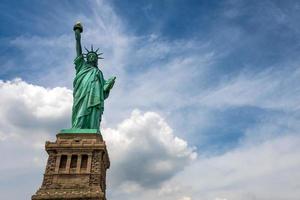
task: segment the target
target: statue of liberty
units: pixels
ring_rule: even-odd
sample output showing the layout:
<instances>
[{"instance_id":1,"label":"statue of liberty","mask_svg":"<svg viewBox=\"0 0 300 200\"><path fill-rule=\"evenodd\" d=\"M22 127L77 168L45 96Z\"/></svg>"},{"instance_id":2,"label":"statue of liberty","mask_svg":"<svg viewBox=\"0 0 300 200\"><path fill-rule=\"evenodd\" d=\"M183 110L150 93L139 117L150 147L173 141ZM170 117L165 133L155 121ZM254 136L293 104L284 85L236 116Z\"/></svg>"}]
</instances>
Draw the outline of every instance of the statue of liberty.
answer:
<instances>
[{"instance_id":1,"label":"statue of liberty","mask_svg":"<svg viewBox=\"0 0 300 200\"><path fill-rule=\"evenodd\" d=\"M81 33L83 30L82 25L78 21L73 28L75 33L76 43L76 48L77 56L74 61L76 71L76 75L74 79L73 86L73 96L72 119L72 129L95 129L99 130L101 120L104 109L104 100L108 97L111 90L114 84L116 77L113 77L107 80L105 80L101 71L98 67L98 59L104 59L99 56L103 53L98 53L98 48L95 52L92 45L91 50L86 49L87 53L85 54L82 53L81 40Z\"/></svg>"}]
</instances>

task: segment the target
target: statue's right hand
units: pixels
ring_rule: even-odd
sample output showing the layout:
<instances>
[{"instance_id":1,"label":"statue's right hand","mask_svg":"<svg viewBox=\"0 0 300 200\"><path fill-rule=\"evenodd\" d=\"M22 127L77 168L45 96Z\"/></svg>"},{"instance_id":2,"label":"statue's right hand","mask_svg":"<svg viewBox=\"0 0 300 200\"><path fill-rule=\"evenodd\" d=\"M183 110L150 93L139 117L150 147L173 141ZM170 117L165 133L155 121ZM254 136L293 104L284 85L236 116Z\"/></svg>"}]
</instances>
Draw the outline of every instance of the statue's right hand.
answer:
<instances>
[{"instance_id":1,"label":"statue's right hand","mask_svg":"<svg viewBox=\"0 0 300 200\"><path fill-rule=\"evenodd\" d=\"M80 22L78 22L80 21L76 22L73 28L74 31L79 30L80 32L80 34L83 30L83 28Z\"/></svg>"}]
</instances>

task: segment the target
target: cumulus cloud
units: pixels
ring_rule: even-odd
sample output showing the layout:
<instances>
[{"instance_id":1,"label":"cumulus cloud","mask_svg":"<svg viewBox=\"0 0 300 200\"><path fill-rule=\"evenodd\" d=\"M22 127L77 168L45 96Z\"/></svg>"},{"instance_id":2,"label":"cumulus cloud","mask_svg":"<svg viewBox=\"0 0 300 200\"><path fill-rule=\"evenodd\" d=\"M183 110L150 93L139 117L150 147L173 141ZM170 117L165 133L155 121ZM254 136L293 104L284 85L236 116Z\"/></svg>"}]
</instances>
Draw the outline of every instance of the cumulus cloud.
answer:
<instances>
[{"instance_id":1,"label":"cumulus cloud","mask_svg":"<svg viewBox=\"0 0 300 200\"><path fill-rule=\"evenodd\" d=\"M197 155L194 148L188 146L187 142L175 136L174 132L161 116L154 112L149 112L143 113L137 110L132 112L130 117L119 124L116 129L108 128L104 129L103 132L104 138L106 139L110 155L113 162L112 168L110 172L114 186L126 182L126 185L130 185L126 190L134 190L140 187L159 187L162 182L168 179L181 170L191 161L195 159Z\"/></svg>"},{"instance_id":2,"label":"cumulus cloud","mask_svg":"<svg viewBox=\"0 0 300 200\"><path fill-rule=\"evenodd\" d=\"M1 126L0 133L2 141L10 137L22 139L22 141L27 141L26 138L30 138L32 145L35 145L35 139L41 138L41 136L45 137L49 137L49 133L52 131L56 131L70 124L69 117L71 112L72 96L72 92L66 88L61 87L53 88L52 89L30 84L25 82L20 79L15 79L11 81L0 81L0 108L1 112L0 117L0 122ZM56 133L52 133L53 136Z\"/></svg>"}]
</instances>

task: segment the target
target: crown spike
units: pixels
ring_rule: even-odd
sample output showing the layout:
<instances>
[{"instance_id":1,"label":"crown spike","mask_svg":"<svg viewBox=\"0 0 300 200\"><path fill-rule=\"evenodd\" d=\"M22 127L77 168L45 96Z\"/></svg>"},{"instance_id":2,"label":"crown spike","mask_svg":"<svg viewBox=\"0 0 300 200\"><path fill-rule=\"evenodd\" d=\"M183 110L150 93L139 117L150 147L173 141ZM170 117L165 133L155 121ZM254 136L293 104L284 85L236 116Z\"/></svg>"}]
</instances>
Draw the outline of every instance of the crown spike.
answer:
<instances>
[{"instance_id":1,"label":"crown spike","mask_svg":"<svg viewBox=\"0 0 300 200\"><path fill-rule=\"evenodd\" d=\"M91 45L91 50L93 53L93 45Z\"/></svg>"},{"instance_id":2,"label":"crown spike","mask_svg":"<svg viewBox=\"0 0 300 200\"><path fill-rule=\"evenodd\" d=\"M99 49L98 47L96 51L95 52L96 54Z\"/></svg>"},{"instance_id":3,"label":"crown spike","mask_svg":"<svg viewBox=\"0 0 300 200\"><path fill-rule=\"evenodd\" d=\"M88 54L90 52L85 46L84 47Z\"/></svg>"}]
</instances>

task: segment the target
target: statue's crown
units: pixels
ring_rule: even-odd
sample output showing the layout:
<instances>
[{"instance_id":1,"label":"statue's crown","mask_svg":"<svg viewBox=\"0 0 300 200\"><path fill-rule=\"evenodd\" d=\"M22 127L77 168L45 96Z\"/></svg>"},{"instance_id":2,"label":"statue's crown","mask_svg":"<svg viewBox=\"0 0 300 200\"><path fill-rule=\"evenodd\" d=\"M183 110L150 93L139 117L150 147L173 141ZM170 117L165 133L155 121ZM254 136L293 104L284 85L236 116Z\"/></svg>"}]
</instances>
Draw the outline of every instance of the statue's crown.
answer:
<instances>
[{"instance_id":1,"label":"statue's crown","mask_svg":"<svg viewBox=\"0 0 300 200\"><path fill-rule=\"evenodd\" d=\"M103 54L104 53L97 53L99 49L99 48L94 51L93 49L93 45L91 45L91 50L89 50L85 47L84 47L87 53L86 53L82 55L86 58L89 54L93 54L97 55L97 58L99 59L103 59L105 58L99 56Z\"/></svg>"}]
</instances>

